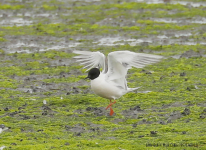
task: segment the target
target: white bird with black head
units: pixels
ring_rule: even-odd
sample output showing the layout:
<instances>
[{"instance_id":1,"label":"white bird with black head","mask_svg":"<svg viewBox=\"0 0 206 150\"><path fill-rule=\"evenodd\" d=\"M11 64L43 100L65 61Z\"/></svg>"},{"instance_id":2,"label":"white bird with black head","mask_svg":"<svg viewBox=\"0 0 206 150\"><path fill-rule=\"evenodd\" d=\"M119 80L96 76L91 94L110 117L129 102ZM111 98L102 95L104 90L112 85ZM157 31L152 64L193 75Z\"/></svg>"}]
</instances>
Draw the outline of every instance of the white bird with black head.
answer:
<instances>
[{"instance_id":1,"label":"white bird with black head","mask_svg":"<svg viewBox=\"0 0 206 150\"><path fill-rule=\"evenodd\" d=\"M115 51L108 54L108 57L104 57L106 56L100 52L78 51L76 50L72 52L76 54L80 54L79 56L75 56L75 57L80 64L86 66L83 68L88 68L89 72L87 78L91 79L91 88L94 92L96 94L102 97L110 100L110 104L106 107L106 109L110 108L110 115L113 115L114 111L113 112L112 105L117 102L115 100L119 98L125 94L134 90L138 89L138 87L136 88L129 88L127 85L126 77L128 69L132 67L138 68L142 68L147 65L158 62L159 61L163 58L163 56L141 53L137 53L129 51ZM100 71L100 68L102 68L102 71ZM113 102L111 101L114 100Z\"/></svg>"}]
</instances>

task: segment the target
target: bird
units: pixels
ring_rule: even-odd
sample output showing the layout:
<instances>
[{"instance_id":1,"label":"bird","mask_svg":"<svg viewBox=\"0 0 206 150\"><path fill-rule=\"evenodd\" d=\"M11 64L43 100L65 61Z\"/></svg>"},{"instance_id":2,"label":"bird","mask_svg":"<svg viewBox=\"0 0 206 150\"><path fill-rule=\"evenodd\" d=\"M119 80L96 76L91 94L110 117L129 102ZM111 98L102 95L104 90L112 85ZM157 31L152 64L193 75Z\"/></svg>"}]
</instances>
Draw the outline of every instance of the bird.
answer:
<instances>
[{"instance_id":1,"label":"bird","mask_svg":"<svg viewBox=\"0 0 206 150\"><path fill-rule=\"evenodd\" d=\"M99 96L110 100L110 102L106 109L110 108L110 115L111 117L114 113L113 108L112 110L112 105L116 103L116 99L117 99L129 92L131 92L138 89L139 87L134 88L130 88L127 86L127 82L126 77L128 70L132 68L133 67L138 68L142 68L147 65L155 63L159 61L163 58L163 56L143 53L138 53L126 50L122 51L114 51L109 53L107 57L102 53L98 51L94 52L86 51L74 50L73 53L78 54L78 55L74 57L79 64L84 66L84 68L87 68L88 74L88 76L84 79L90 79L91 81L91 88L94 92L95 94Z\"/></svg>"}]
</instances>

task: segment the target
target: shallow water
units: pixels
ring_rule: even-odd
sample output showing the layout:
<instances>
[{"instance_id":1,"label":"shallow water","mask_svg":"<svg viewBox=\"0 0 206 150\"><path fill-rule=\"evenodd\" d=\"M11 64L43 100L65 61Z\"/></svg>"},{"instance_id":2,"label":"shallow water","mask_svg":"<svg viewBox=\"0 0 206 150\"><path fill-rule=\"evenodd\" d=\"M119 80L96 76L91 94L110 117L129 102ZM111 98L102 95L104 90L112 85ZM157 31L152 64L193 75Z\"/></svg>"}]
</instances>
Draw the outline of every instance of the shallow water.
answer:
<instances>
[{"instance_id":1,"label":"shallow water","mask_svg":"<svg viewBox=\"0 0 206 150\"><path fill-rule=\"evenodd\" d=\"M33 23L33 21L24 19L22 18L14 18L8 19L8 18L0 21L0 23L1 26L19 26L32 25Z\"/></svg>"},{"instance_id":2,"label":"shallow water","mask_svg":"<svg viewBox=\"0 0 206 150\"><path fill-rule=\"evenodd\" d=\"M201 24L206 24L206 18L197 18L183 19L179 19L165 18L150 18L151 20L159 22L171 23L175 23L188 24L192 23Z\"/></svg>"},{"instance_id":3,"label":"shallow water","mask_svg":"<svg viewBox=\"0 0 206 150\"><path fill-rule=\"evenodd\" d=\"M15 43L11 44L9 44L7 48L7 52L12 53L18 52L19 53L25 52L26 53L30 53L46 51L51 50L60 50L64 49L73 48L81 44L82 43L76 42L71 43L66 43L62 42L58 44L57 43L55 44L50 45L42 44L38 43L40 42L29 42L25 40L20 40L22 41L18 41L15 45Z\"/></svg>"},{"instance_id":4,"label":"shallow water","mask_svg":"<svg viewBox=\"0 0 206 150\"><path fill-rule=\"evenodd\" d=\"M133 0L136 2L145 2L149 4L155 4L164 3L177 4L186 5L194 7L206 6L206 2L195 2L185 1L181 1L167 0Z\"/></svg>"},{"instance_id":5,"label":"shallow water","mask_svg":"<svg viewBox=\"0 0 206 150\"><path fill-rule=\"evenodd\" d=\"M120 36L112 37L111 36L107 37L92 37L95 39L92 43L93 47L102 46L108 46L110 47L118 45L124 45L129 44L130 46L143 45L141 46L156 45L169 45L173 44L188 45L194 45L199 44L206 45L206 42L202 41L196 41L188 38L193 34L181 31L168 35L167 33L162 35L157 35L145 38L134 39L132 38L124 38ZM31 36L25 39L17 39L19 40L13 39L13 40L12 44L9 43L5 45L7 47L6 52L12 53L19 52L24 52L29 53L45 51L52 50L58 50L76 48L84 47L84 44L88 44L86 43L82 43L75 41L65 42L63 38L58 39L59 40L61 41L59 42L53 42L57 39L51 39L47 37L48 38L40 37L46 42L51 44L42 43L42 41L41 40L35 41L31 40L34 38Z\"/></svg>"}]
</instances>

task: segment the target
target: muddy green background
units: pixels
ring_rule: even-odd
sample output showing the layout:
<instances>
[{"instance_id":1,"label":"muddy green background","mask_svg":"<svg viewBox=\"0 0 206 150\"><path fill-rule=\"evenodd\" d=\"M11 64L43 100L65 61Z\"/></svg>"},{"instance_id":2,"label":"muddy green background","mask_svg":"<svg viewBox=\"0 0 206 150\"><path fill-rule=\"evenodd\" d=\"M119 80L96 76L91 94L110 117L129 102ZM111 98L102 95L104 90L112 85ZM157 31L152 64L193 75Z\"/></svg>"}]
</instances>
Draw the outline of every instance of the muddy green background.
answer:
<instances>
[{"instance_id":1,"label":"muddy green background","mask_svg":"<svg viewBox=\"0 0 206 150\"><path fill-rule=\"evenodd\" d=\"M1 0L0 5L0 149L9 150L68 150L109 150L180 149L206 149L206 61L206 0L177 1L147 0L129 0L125 1L119 0L17 0ZM127 94L120 98L113 107L115 112L114 116L109 116L109 110L104 110L110 101L97 96L90 90L89 81L84 80L87 73L73 58L72 50L100 51L107 55L110 51L126 50L162 55L166 58L158 63L148 66L143 69L131 69L128 74L128 87L142 87L136 92Z\"/></svg>"}]
</instances>

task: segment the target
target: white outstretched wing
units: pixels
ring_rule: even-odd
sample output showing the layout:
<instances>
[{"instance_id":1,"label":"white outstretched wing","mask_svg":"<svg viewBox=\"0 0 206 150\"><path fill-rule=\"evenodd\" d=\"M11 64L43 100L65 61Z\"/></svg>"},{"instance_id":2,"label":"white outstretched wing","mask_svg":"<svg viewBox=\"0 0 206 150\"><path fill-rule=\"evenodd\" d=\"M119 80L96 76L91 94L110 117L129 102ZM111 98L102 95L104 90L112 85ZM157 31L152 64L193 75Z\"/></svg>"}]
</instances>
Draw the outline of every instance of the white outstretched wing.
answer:
<instances>
[{"instance_id":1,"label":"white outstretched wing","mask_svg":"<svg viewBox=\"0 0 206 150\"><path fill-rule=\"evenodd\" d=\"M87 71L91 69L92 68L103 68L103 70L104 72L106 68L105 65L105 55L100 52L96 52L82 51L75 50L75 51L72 52L76 54L81 54L78 56L73 57L78 60L76 61L81 63L79 64L86 66L83 68L88 68Z\"/></svg>"},{"instance_id":2,"label":"white outstretched wing","mask_svg":"<svg viewBox=\"0 0 206 150\"><path fill-rule=\"evenodd\" d=\"M127 74L128 69L129 69L132 67L138 68L142 68L147 65L157 62L161 59L163 58L163 56L148 54L131 52L129 51L117 51L109 53L108 58L108 65L107 80L115 83L125 89L127 89L127 83L125 78Z\"/></svg>"}]
</instances>

